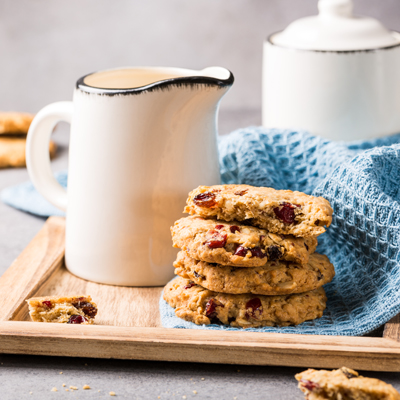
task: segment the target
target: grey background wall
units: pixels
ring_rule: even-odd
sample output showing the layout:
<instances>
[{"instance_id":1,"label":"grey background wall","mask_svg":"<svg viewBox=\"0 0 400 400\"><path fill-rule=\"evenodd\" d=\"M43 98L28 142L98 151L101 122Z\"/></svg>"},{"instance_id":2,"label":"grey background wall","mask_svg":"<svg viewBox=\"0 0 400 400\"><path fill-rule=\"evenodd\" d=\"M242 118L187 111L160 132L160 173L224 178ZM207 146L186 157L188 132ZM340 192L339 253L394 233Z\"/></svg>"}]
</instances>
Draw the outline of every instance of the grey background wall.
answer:
<instances>
[{"instance_id":1,"label":"grey background wall","mask_svg":"<svg viewBox=\"0 0 400 400\"><path fill-rule=\"evenodd\" d=\"M318 0L100 0L0 0L0 109L36 112L50 102L70 99L74 83L78 77L95 70L130 65L160 65L177 66L198 69L212 65L220 65L228 68L234 73L236 80L233 88L223 101L222 110L252 109L258 111L261 106L261 81L262 43L267 35L283 28L294 19L316 13ZM369 15L380 19L390 28L400 30L400 0L355 0L355 9L358 14Z\"/></svg>"}]
</instances>

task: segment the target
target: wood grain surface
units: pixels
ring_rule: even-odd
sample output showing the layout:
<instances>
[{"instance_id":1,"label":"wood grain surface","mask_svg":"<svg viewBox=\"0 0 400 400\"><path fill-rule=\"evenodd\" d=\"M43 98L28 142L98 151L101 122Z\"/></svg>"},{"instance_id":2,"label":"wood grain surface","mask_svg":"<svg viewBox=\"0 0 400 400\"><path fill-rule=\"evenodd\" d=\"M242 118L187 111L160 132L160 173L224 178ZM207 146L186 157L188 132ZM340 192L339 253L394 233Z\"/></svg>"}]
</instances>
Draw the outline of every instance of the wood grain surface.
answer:
<instances>
[{"instance_id":1,"label":"wood grain surface","mask_svg":"<svg viewBox=\"0 0 400 400\"><path fill-rule=\"evenodd\" d=\"M385 338L391 339L400 342L400 315L398 315L393 318L387 323L385 325L383 336Z\"/></svg>"},{"instance_id":2,"label":"wood grain surface","mask_svg":"<svg viewBox=\"0 0 400 400\"><path fill-rule=\"evenodd\" d=\"M345 366L356 369L380 371L400 371L399 317L394 318L387 324L383 338L304 335L246 332L238 332L167 329L160 326L158 303L162 288L143 288L121 287L92 283L73 276L65 268L63 262L65 220L58 217L52 217L29 245L0 279L0 291L2 299L0 305L0 352L4 353L83 357L176 361L195 362L333 368ZM90 294L100 309L94 326L37 323L30 322L25 301L28 297L58 294Z\"/></svg>"}]
</instances>

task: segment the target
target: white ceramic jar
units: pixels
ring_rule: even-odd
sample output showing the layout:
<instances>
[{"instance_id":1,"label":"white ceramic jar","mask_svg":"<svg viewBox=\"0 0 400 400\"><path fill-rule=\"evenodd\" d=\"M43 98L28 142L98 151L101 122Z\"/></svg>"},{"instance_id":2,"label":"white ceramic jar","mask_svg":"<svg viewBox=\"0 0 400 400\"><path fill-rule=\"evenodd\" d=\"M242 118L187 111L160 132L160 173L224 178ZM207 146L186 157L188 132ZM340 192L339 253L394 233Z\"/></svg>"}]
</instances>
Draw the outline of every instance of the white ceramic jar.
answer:
<instances>
[{"instance_id":1,"label":"white ceramic jar","mask_svg":"<svg viewBox=\"0 0 400 400\"><path fill-rule=\"evenodd\" d=\"M377 21L371 18L352 16L352 0L319 0L319 15L301 19L292 23L283 31L271 35L264 44L263 79L263 126L270 128L275 127L307 130L314 134L334 140L360 140L400 133L400 34L386 29Z\"/></svg>"}]
</instances>

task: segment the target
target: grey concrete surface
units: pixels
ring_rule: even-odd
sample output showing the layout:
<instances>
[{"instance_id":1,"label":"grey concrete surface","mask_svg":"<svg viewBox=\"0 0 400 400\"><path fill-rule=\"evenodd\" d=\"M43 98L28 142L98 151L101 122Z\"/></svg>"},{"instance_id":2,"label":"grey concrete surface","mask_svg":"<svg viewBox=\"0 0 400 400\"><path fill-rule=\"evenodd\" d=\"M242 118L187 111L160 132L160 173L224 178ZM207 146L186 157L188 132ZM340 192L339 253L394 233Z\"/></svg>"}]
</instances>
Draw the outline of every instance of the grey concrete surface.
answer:
<instances>
[{"instance_id":1,"label":"grey concrete surface","mask_svg":"<svg viewBox=\"0 0 400 400\"><path fill-rule=\"evenodd\" d=\"M36 112L50 102L70 99L75 81L82 75L101 69L131 65L157 65L176 66L199 69L212 65L222 65L234 73L236 81L230 93L222 103L222 107L228 109L261 108L261 79L262 45L267 35L282 29L295 19L317 13L317 0L203 0L199 1L177 0L101 0L70 1L52 0L0 0L0 109L12 109ZM354 0L356 13L380 18L389 28L400 30L400 2L396 0Z\"/></svg>"},{"instance_id":2,"label":"grey concrete surface","mask_svg":"<svg viewBox=\"0 0 400 400\"><path fill-rule=\"evenodd\" d=\"M105 360L56 358L0 355L0 397L3 400L94 399L112 399L108 392L115 391L116 399L145 400L168 400L204 400L299 400L304 399L293 376L304 369L298 368L218 365L208 364ZM399 373L383 373L363 372L363 375L384 380L400 390ZM78 391L65 391L63 384L79 387ZM82 390L83 385L89 385L92 389ZM50 392L53 387L57 388L58 392Z\"/></svg>"}]
</instances>

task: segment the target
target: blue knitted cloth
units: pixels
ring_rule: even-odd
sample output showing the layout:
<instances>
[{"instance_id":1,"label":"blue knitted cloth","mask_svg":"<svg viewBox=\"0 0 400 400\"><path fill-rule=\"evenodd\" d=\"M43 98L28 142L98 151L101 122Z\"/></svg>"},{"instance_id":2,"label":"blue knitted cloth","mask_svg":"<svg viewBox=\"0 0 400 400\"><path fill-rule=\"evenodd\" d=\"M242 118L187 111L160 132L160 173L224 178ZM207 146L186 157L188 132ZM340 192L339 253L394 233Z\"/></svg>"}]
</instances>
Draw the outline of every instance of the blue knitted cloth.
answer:
<instances>
[{"instance_id":1,"label":"blue knitted cloth","mask_svg":"<svg viewBox=\"0 0 400 400\"><path fill-rule=\"evenodd\" d=\"M293 327L247 329L246 331L334 335L361 335L372 331L400 312L400 232L400 143L400 134L386 138L349 144L333 142L301 132L250 127L236 131L220 139L219 146L222 179L224 183L240 183L301 191L328 199L334 210L333 221L327 232L319 237L319 245L317 251L327 255L335 266L336 275L333 281L325 287L328 298L327 308L322 318ZM22 210L41 215L53 215L55 210L37 194L29 182L3 191L1 196L3 201ZM215 325L199 326L175 317L174 311L161 297L160 308L163 327L175 328L239 330L237 328ZM60 173L58 179L66 185L66 173Z\"/></svg>"},{"instance_id":2,"label":"blue knitted cloth","mask_svg":"<svg viewBox=\"0 0 400 400\"><path fill-rule=\"evenodd\" d=\"M245 331L309 334L340 335L361 335L372 331L400 312L400 258L399 254L400 208L400 143L400 134L383 139L348 144L332 142L301 132L247 128L232 133L220 139L219 146L222 178L224 183L238 183L302 191L306 193L324 197L329 200L334 210L333 221L327 232L319 237L319 245L317 251L328 256L336 268L336 275L333 281L325 287L328 299L327 307L322 318L295 326L252 328ZM176 317L173 309L160 297L160 308L163 327L175 328L239 330L240 328L227 327L218 325L199 326Z\"/></svg>"}]
</instances>

